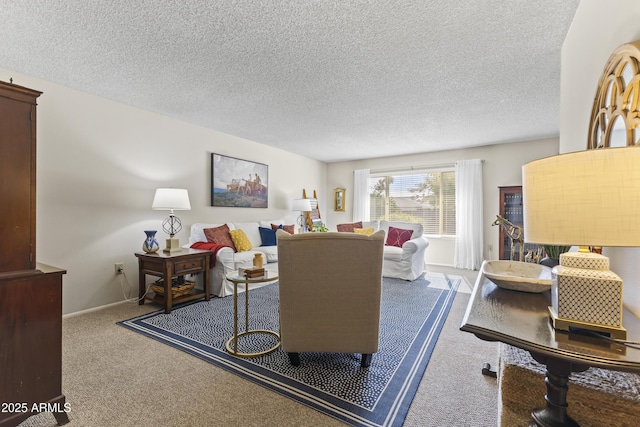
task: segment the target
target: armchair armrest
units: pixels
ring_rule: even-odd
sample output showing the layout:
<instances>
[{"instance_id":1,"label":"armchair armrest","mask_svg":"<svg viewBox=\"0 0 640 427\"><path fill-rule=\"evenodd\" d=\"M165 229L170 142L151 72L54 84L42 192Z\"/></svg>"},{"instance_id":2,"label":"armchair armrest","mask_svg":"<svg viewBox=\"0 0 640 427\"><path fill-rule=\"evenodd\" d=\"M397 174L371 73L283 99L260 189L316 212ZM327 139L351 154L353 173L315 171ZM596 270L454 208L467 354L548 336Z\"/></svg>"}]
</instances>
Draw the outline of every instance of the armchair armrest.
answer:
<instances>
[{"instance_id":1,"label":"armchair armrest","mask_svg":"<svg viewBox=\"0 0 640 427\"><path fill-rule=\"evenodd\" d=\"M425 238L421 236L409 240L403 244L402 248L403 252L402 255L402 259L408 259L412 258L414 254L422 252L429 246L429 241Z\"/></svg>"},{"instance_id":2,"label":"armchair armrest","mask_svg":"<svg viewBox=\"0 0 640 427\"><path fill-rule=\"evenodd\" d=\"M228 247L224 247L218 251L216 255L217 259L216 265L219 263L224 266L224 271L228 271L235 270L234 253L232 249Z\"/></svg>"}]
</instances>

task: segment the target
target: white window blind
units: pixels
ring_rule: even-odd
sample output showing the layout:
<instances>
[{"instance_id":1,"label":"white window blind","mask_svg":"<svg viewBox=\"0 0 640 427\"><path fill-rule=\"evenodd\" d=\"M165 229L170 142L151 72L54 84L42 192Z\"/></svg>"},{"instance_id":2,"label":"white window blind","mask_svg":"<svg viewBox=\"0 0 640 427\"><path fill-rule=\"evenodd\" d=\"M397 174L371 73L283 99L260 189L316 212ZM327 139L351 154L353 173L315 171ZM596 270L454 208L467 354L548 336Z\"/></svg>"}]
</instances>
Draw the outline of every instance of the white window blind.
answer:
<instances>
[{"instance_id":1,"label":"white window blind","mask_svg":"<svg viewBox=\"0 0 640 427\"><path fill-rule=\"evenodd\" d=\"M423 224L425 234L440 235L456 235L455 186L455 170L435 170L417 173L413 171L406 173L398 172L370 177L368 183L370 199L370 220L381 220L415 222Z\"/></svg>"}]
</instances>

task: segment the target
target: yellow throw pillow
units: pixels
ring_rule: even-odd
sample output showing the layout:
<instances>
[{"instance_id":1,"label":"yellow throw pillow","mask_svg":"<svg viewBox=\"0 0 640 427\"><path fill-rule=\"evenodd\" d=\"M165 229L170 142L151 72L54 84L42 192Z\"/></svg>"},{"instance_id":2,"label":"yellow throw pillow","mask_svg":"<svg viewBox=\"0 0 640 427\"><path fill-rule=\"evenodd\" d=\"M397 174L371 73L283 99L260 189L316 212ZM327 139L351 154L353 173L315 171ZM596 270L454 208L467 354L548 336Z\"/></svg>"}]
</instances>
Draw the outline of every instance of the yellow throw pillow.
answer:
<instances>
[{"instance_id":1,"label":"yellow throw pillow","mask_svg":"<svg viewBox=\"0 0 640 427\"><path fill-rule=\"evenodd\" d=\"M354 233L359 234L371 235L375 232L374 228L354 228Z\"/></svg>"},{"instance_id":2,"label":"yellow throw pillow","mask_svg":"<svg viewBox=\"0 0 640 427\"><path fill-rule=\"evenodd\" d=\"M240 252L248 251L252 249L252 244L244 231L240 229L236 230L231 230L229 231L232 240L237 251Z\"/></svg>"}]
</instances>

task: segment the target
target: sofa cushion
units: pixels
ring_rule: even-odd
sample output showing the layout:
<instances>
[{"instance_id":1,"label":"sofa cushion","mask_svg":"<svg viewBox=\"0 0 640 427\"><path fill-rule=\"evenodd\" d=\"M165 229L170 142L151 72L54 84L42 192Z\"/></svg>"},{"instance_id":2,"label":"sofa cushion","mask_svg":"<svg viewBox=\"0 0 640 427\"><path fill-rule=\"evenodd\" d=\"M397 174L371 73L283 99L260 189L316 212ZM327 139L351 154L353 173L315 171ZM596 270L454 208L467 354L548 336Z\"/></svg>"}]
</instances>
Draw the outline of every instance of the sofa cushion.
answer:
<instances>
[{"instance_id":1,"label":"sofa cushion","mask_svg":"<svg viewBox=\"0 0 640 427\"><path fill-rule=\"evenodd\" d=\"M273 230L282 229L288 233L291 234L295 234L295 225L291 224L292 225L276 224L271 224L271 227Z\"/></svg>"},{"instance_id":2,"label":"sofa cushion","mask_svg":"<svg viewBox=\"0 0 640 427\"><path fill-rule=\"evenodd\" d=\"M394 226L392 227L408 230L412 230L412 234L411 239L419 237L423 235L423 226L419 223L415 223L395 221L390 221L382 220L379 224L379 229L385 231L388 236L389 231L389 227Z\"/></svg>"},{"instance_id":3,"label":"sofa cushion","mask_svg":"<svg viewBox=\"0 0 640 427\"><path fill-rule=\"evenodd\" d=\"M278 257L277 246L262 246L254 249L258 251L262 252L264 256L267 263L273 263L278 261Z\"/></svg>"},{"instance_id":4,"label":"sofa cushion","mask_svg":"<svg viewBox=\"0 0 640 427\"><path fill-rule=\"evenodd\" d=\"M260 235L259 230L260 223L257 221L253 221L251 222L237 222L233 223L233 227L230 226L230 229L239 229L243 230L246 235L251 243L253 247L258 247L262 244Z\"/></svg>"},{"instance_id":5,"label":"sofa cushion","mask_svg":"<svg viewBox=\"0 0 640 427\"><path fill-rule=\"evenodd\" d=\"M240 267L248 267L253 265L253 259L255 255L256 251L251 250L249 251L237 252L233 254L234 269L238 269Z\"/></svg>"},{"instance_id":6,"label":"sofa cushion","mask_svg":"<svg viewBox=\"0 0 640 427\"><path fill-rule=\"evenodd\" d=\"M259 221L259 226L261 227L268 228L272 226L273 224L277 225L284 224L284 220L282 219L275 219L277 220L273 220L263 221L264 220Z\"/></svg>"},{"instance_id":7,"label":"sofa cushion","mask_svg":"<svg viewBox=\"0 0 640 427\"><path fill-rule=\"evenodd\" d=\"M262 242L261 246L265 247L266 246L274 246L277 244L276 237L276 230L271 228L269 228L259 227L260 236L262 241Z\"/></svg>"},{"instance_id":8,"label":"sofa cushion","mask_svg":"<svg viewBox=\"0 0 640 427\"><path fill-rule=\"evenodd\" d=\"M389 230L386 241L385 245L391 246L395 246L401 248L406 241L410 240L414 230L409 230L398 228L389 225Z\"/></svg>"},{"instance_id":9,"label":"sofa cushion","mask_svg":"<svg viewBox=\"0 0 640 427\"><path fill-rule=\"evenodd\" d=\"M219 227L211 228L205 228L203 231L208 243L214 243L232 248L236 252L236 248L231 237L229 227L225 224Z\"/></svg>"},{"instance_id":10,"label":"sofa cushion","mask_svg":"<svg viewBox=\"0 0 640 427\"><path fill-rule=\"evenodd\" d=\"M240 252L245 252L251 250L253 246L246 234L241 228L237 230L230 230L229 232L237 251Z\"/></svg>"},{"instance_id":11,"label":"sofa cushion","mask_svg":"<svg viewBox=\"0 0 640 427\"><path fill-rule=\"evenodd\" d=\"M395 246L389 246L385 245L383 255L384 260L402 261L403 252L403 249Z\"/></svg>"},{"instance_id":12,"label":"sofa cushion","mask_svg":"<svg viewBox=\"0 0 640 427\"><path fill-rule=\"evenodd\" d=\"M377 221L362 221L362 228L374 228L377 232L379 229L379 222Z\"/></svg>"},{"instance_id":13,"label":"sofa cushion","mask_svg":"<svg viewBox=\"0 0 640 427\"><path fill-rule=\"evenodd\" d=\"M359 234L370 235L374 233L375 231L376 230L372 227L368 228L354 228L354 233Z\"/></svg>"},{"instance_id":14,"label":"sofa cushion","mask_svg":"<svg viewBox=\"0 0 640 427\"><path fill-rule=\"evenodd\" d=\"M356 228L363 228L362 221L358 221L360 222L351 223L339 224L336 226L338 232L354 232L355 227Z\"/></svg>"},{"instance_id":15,"label":"sofa cushion","mask_svg":"<svg viewBox=\"0 0 640 427\"><path fill-rule=\"evenodd\" d=\"M195 223L191 225L189 238L188 245L190 245L196 242L207 242L207 239L204 233L204 229L211 228L216 228L225 225L224 223ZM230 228L228 229L234 229L232 224L226 224Z\"/></svg>"}]
</instances>

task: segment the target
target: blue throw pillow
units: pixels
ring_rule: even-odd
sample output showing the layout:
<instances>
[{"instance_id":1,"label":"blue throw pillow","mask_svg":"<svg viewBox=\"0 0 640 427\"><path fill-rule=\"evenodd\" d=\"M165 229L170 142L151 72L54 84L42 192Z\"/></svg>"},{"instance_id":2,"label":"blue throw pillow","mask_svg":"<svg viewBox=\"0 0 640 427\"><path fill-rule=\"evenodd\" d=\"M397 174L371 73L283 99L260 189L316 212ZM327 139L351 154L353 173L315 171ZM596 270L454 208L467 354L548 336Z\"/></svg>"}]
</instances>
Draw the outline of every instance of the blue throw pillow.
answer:
<instances>
[{"instance_id":1,"label":"blue throw pillow","mask_svg":"<svg viewBox=\"0 0 640 427\"><path fill-rule=\"evenodd\" d=\"M277 243L276 238L276 231L278 230L273 230L269 228L259 227L259 230L262 242L261 246L276 246Z\"/></svg>"}]
</instances>

